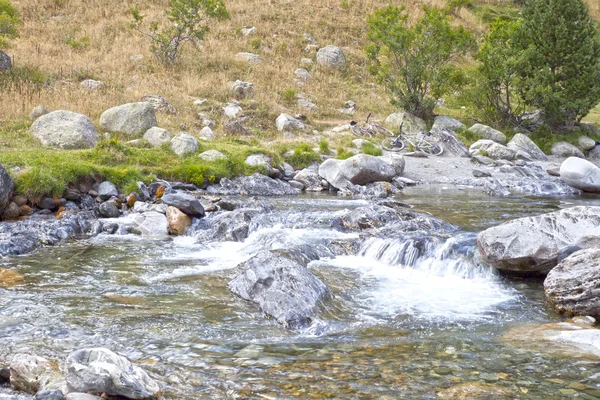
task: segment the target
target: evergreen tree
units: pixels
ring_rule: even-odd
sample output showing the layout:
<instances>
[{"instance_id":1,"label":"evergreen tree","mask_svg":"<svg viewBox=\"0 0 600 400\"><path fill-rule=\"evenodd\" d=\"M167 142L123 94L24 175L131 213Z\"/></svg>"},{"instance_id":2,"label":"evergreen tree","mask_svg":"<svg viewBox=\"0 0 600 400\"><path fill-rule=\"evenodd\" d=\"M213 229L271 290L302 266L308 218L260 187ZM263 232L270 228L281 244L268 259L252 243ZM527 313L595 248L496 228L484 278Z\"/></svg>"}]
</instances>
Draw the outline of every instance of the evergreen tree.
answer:
<instances>
[{"instance_id":1,"label":"evergreen tree","mask_svg":"<svg viewBox=\"0 0 600 400\"><path fill-rule=\"evenodd\" d=\"M542 110L547 123L552 127L572 126L580 121L600 100L600 42L597 29L590 17L586 6L582 0L528 0L522 12L522 31L519 33L523 48L523 61L520 67L521 80L520 84L522 96L529 104Z\"/></svg>"}]
</instances>

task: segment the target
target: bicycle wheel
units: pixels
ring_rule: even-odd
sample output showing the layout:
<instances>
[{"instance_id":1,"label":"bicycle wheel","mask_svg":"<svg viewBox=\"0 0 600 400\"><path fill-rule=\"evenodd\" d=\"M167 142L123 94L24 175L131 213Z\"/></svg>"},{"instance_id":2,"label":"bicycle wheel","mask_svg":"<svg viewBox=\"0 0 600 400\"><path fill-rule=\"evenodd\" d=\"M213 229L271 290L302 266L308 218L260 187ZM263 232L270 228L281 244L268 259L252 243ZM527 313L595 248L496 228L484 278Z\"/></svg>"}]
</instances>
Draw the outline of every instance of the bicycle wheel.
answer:
<instances>
[{"instance_id":1,"label":"bicycle wheel","mask_svg":"<svg viewBox=\"0 0 600 400\"><path fill-rule=\"evenodd\" d=\"M350 127L350 131L356 136L360 138L367 138L371 137L371 135L368 130L360 126L356 123L352 124L351 122Z\"/></svg>"},{"instance_id":2,"label":"bicycle wheel","mask_svg":"<svg viewBox=\"0 0 600 400\"><path fill-rule=\"evenodd\" d=\"M376 132L384 136L387 136L392 137L396 136L393 132L382 126L377 124L370 124L371 129L372 129Z\"/></svg>"},{"instance_id":3,"label":"bicycle wheel","mask_svg":"<svg viewBox=\"0 0 600 400\"><path fill-rule=\"evenodd\" d=\"M385 138L381 143L382 148L388 151L397 152L401 151L405 146L405 142L402 140L396 137L392 137L390 138Z\"/></svg>"},{"instance_id":4,"label":"bicycle wheel","mask_svg":"<svg viewBox=\"0 0 600 400\"><path fill-rule=\"evenodd\" d=\"M425 143L427 144L422 144L420 147L422 151L430 155L438 156L442 154L443 152L443 147L440 145L436 143Z\"/></svg>"}]
</instances>

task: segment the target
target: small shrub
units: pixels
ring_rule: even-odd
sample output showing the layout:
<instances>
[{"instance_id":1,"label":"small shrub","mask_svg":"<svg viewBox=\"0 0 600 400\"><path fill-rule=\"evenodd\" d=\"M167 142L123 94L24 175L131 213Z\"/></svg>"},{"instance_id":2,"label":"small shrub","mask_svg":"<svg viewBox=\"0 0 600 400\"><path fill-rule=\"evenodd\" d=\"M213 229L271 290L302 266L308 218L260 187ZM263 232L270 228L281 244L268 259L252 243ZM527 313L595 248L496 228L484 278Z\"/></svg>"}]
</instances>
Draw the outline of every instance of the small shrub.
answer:
<instances>
[{"instance_id":1,"label":"small shrub","mask_svg":"<svg viewBox=\"0 0 600 400\"><path fill-rule=\"evenodd\" d=\"M340 6L341 8L342 9L346 11L349 10L350 7L349 0L341 0Z\"/></svg>"},{"instance_id":2,"label":"small shrub","mask_svg":"<svg viewBox=\"0 0 600 400\"><path fill-rule=\"evenodd\" d=\"M297 94L296 90L292 89L286 89L288 90L284 90L279 93L280 95L281 100L286 104L290 104L294 102L296 100Z\"/></svg>"},{"instance_id":3,"label":"small shrub","mask_svg":"<svg viewBox=\"0 0 600 400\"><path fill-rule=\"evenodd\" d=\"M347 159L353 156L354 156L354 154L345 148L341 146L337 148L337 153L336 158L342 160Z\"/></svg>"},{"instance_id":4,"label":"small shrub","mask_svg":"<svg viewBox=\"0 0 600 400\"><path fill-rule=\"evenodd\" d=\"M381 156L382 152L381 148L375 146L373 143L369 142L365 142L361 147L362 154L363 153L368 155L377 156Z\"/></svg>"},{"instance_id":5,"label":"small shrub","mask_svg":"<svg viewBox=\"0 0 600 400\"><path fill-rule=\"evenodd\" d=\"M71 47L72 49L76 51L80 51L84 50L89 47L91 40L92 39L88 36L83 36L78 38L73 35L67 35L64 39L64 43Z\"/></svg>"},{"instance_id":6,"label":"small shrub","mask_svg":"<svg viewBox=\"0 0 600 400\"><path fill-rule=\"evenodd\" d=\"M21 20L20 20L18 11L11 5L10 1L6 0L0 0L0 48L6 47L10 39L18 38L19 34L18 29L18 25L22 24Z\"/></svg>"},{"instance_id":7,"label":"small shrub","mask_svg":"<svg viewBox=\"0 0 600 400\"><path fill-rule=\"evenodd\" d=\"M319 142L319 146L320 152L321 154L325 154L327 155L331 153L328 140L323 139Z\"/></svg>"},{"instance_id":8,"label":"small shrub","mask_svg":"<svg viewBox=\"0 0 600 400\"><path fill-rule=\"evenodd\" d=\"M250 42L250 46L255 50L259 50L262 44L262 40L259 38L253 38Z\"/></svg>"}]
</instances>

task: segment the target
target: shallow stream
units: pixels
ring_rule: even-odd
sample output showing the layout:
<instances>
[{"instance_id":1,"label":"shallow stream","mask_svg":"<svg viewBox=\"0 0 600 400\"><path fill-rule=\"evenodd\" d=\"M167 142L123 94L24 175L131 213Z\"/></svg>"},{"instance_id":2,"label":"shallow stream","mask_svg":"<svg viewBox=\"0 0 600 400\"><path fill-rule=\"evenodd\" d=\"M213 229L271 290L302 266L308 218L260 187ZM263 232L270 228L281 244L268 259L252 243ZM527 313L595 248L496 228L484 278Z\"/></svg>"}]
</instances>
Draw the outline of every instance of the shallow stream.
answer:
<instances>
[{"instance_id":1,"label":"shallow stream","mask_svg":"<svg viewBox=\"0 0 600 400\"><path fill-rule=\"evenodd\" d=\"M428 213L457 227L450 232L415 232L361 237L355 254L312 261L308 267L330 287L335 297L308 330L290 331L263 317L257 307L238 299L226 289L235 267L263 248L280 249L301 245L316 246L324 240L357 241L359 234L338 231L329 224L332 216L369 202L321 195L265 200L275 206L269 214L253 219L249 237L243 242L200 243L194 236L179 237L169 242L146 241L134 235L102 235L93 239L40 249L33 254L3 260L3 267L18 269L25 277L26 285L0 289L0 360L22 351L63 361L71 350L86 347L107 347L128 357L164 384L166 399L259 398L382 398L427 399L443 398L506 399L600 398L600 363L594 360L576 359L509 344L500 338L513 326L562 320L545 303L541 280L506 279L478 262L475 242L476 232L507 220L581 204L600 205L599 198L492 198L479 191L450 189L442 187L405 189L397 199L415 206L414 211ZM8 398L9 389L2 388L0 398Z\"/></svg>"}]
</instances>

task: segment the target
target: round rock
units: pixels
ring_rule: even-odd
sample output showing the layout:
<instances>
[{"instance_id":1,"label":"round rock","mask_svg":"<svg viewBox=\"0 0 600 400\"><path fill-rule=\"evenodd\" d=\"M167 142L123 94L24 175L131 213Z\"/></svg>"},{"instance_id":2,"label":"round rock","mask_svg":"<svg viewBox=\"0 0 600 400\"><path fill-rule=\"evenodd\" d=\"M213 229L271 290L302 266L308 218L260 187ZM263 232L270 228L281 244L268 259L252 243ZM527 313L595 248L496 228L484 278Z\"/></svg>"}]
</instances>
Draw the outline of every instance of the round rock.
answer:
<instances>
[{"instance_id":1,"label":"round rock","mask_svg":"<svg viewBox=\"0 0 600 400\"><path fill-rule=\"evenodd\" d=\"M38 118L31 127L32 134L41 141L44 146L58 147L64 149L75 149L92 148L100 139L95 127L90 119L84 115L65 110L58 110L44 115Z\"/></svg>"}]
</instances>

